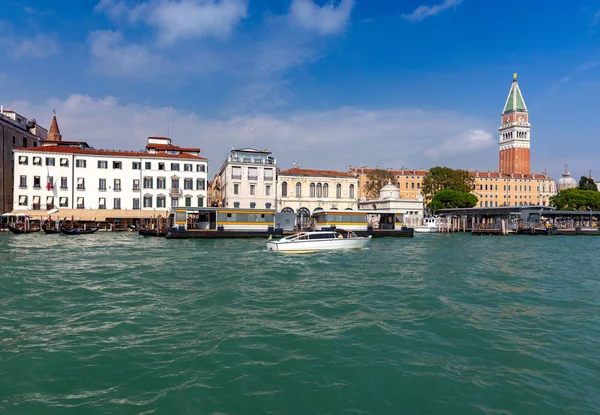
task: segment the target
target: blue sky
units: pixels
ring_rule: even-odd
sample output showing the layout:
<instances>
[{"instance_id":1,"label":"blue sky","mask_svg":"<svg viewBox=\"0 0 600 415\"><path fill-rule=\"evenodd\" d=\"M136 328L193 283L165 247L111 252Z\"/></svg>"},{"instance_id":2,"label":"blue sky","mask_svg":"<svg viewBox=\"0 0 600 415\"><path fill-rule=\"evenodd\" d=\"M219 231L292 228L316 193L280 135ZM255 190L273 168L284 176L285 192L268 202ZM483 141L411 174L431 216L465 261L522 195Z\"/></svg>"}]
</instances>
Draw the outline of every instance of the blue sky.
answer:
<instances>
[{"instance_id":1,"label":"blue sky","mask_svg":"<svg viewBox=\"0 0 600 415\"><path fill-rule=\"evenodd\" d=\"M600 141L596 139L600 126L600 1L579 1L569 5L557 0L533 0L516 3L470 0L98 0L51 2L36 0L14 0L3 6L0 22L3 65L0 69L0 103L47 126L55 107L65 139L84 139L97 148L142 149L147 135L166 135L168 117L170 134L175 144L200 146L215 172L232 146L266 148L273 151L283 169L298 161L301 167L344 170L350 165L418 168L439 165L484 170L497 170L497 127L514 72L518 72L520 84L529 109L532 126L532 169L558 177L567 163L574 177L593 169L600 178Z\"/></svg>"}]
</instances>

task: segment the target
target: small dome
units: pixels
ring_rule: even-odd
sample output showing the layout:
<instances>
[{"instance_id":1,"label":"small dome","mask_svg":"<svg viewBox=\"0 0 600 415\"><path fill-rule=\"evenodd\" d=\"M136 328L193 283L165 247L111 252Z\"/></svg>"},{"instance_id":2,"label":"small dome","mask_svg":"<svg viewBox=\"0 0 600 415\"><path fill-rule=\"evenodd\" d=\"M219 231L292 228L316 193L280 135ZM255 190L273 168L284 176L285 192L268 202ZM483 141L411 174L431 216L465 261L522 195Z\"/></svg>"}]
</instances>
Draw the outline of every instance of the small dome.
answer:
<instances>
[{"instance_id":1,"label":"small dome","mask_svg":"<svg viewBox=\"0 0 600 415\"><path fill-rule=\"evenodd\" d=\"M567 166L565 166L565 169L562 175L562 178L558 180L557 187L558 191L566 189L573 188L577 187L578 185L577 181L573 178L572 178Z\"/></svg>"},{"instance_id":2,"label":"small dome","mask_svg":"<svg viewBox=\"0 0 600 415\"><path fill-rule=\"evenodd\" d=\"M392 184L390 179L387 185L383 186L380 191L380 195L379 199L398 199L400 198L400 194L399 190L396 186Z\"/></svg>"}]
</instances>

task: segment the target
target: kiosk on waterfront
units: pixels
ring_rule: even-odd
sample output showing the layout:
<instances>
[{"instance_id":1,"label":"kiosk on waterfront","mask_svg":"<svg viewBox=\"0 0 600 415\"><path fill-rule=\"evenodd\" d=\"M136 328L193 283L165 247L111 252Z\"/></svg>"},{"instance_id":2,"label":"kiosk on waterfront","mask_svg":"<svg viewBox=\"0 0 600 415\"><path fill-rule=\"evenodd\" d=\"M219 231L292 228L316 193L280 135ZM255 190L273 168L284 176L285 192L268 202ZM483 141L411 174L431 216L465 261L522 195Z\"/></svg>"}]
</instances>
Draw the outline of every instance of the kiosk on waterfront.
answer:
<instances>
[{"instance_id":1,"label":"kiosk on waterfront","mask_svg":"<svg viewBox=\"0 0 600 415\"><path fill-rule=\"evenodd\" d=\"M414 236L413 229L409 228L403 226L403 214L396 211L362 210L358 211L348 210L343 211L333 210L318 211L313 213L314 225L314 230L329 230L337 228L351 230L361 234L368 234L374 237L383 236L401 236L410 237Z\"/></svg>"}]
</instances>

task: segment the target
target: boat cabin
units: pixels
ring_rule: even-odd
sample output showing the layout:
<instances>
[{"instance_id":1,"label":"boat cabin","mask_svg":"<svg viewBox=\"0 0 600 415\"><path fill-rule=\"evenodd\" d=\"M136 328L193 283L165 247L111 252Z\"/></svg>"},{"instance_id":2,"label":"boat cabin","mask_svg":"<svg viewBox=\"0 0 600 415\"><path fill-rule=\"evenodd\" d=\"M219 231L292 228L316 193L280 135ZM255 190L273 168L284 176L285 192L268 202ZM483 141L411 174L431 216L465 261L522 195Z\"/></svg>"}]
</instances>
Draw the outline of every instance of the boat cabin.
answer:
<instances>
[{"instance_id":1,"label":"boat cabin","mask_svg":"<svg viewBox=\"0 0 600 415\"><path fill-rule=\"evenodd\" d=\"M269 209L251 209L208 207L193 208L192 206L185 208L176 208L172 209L171 214L172 218L171 223L180 229L191 230L195 229L202 230L214 230L221 231L232 230L255 231L267 231L274 228L275 214L275 210Z\"/></svg>"},{"instance_id":2,"label":"boat cabin","mask_svg":"<svg viewBox=\"0 0 600 415\"><path fill-rule=\"evenodd\" d=\"M392 211L365 210L355 211L324 210L315 212L313 214L315 224L314 228L317 230L327 230L336 227L356 231L366 231L370 229L400 229L403 225L403 213Z\"/></svg>"}]
</instances>

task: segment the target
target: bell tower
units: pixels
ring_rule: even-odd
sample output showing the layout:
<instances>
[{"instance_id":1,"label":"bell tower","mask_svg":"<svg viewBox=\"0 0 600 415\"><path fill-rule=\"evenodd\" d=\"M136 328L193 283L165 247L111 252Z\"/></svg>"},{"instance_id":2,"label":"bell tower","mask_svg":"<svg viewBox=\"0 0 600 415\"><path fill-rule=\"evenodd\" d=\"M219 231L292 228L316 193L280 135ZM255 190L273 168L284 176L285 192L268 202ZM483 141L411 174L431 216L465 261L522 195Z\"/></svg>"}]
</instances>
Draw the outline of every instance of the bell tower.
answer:
<instances>
[{"instance_id":1,"label":"bell tower","mask_svg":"<svg viewBox=\"0 0 600 415\"><path fill-rule=\"evenodd\" d=\"M501 125L499 129L499 169L500 173L509 174L530 174L530 126L528 118L528 111L517 81L517 74L515 73L513 77L513 81L504 108L501 118Z\"/></svg>"}]
</instances>

